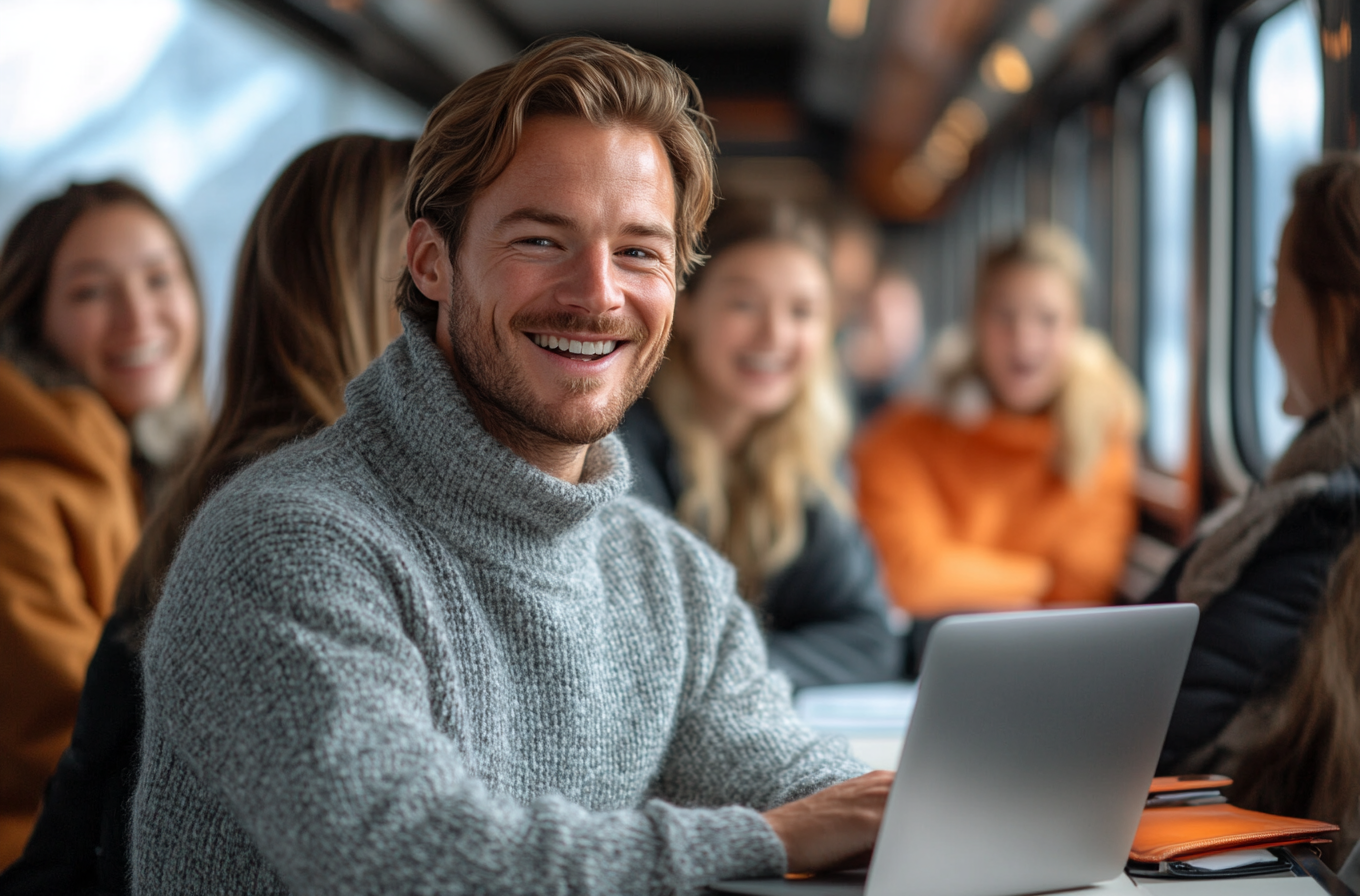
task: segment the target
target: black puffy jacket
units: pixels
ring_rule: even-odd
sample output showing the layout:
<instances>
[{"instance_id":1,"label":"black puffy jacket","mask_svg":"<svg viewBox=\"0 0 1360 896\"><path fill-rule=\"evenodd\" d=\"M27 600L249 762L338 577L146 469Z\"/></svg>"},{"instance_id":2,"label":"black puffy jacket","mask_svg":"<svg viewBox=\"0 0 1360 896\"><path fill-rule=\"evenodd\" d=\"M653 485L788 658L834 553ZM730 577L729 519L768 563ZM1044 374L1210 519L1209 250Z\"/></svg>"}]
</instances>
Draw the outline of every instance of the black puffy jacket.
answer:
<instances>
[{"instance_id":1,"label":"black puffy jacket","mask_svg":"<svg viewBox=\"0 0 1360 896\"><path fill-rule=\"evenodd\" d=\"M900 669L899 647L887 624L885 599L879 584L876 559L856 523L836 511L824 498L806 504L806 539L802 550L794 560L766 583L765 598L758 610L764 626L771 667L785 672L796 687L888 680L896 677ZM627 445L635 478L633 493L672 514L682 488L681 468L670 437L648 398L643 398L629 411L619 432Z\"/></svg>"},{"instance_id":2,"label":"black puffy jacket","mask_svg":"<svg viewBox=\"0 0 1360 896\"><path fill-rule=\"evenodd\" d=\"M1297 663L1300 642L1321 601L1330 571L1341 551L1360 529L1360 470L1349 465L1330 474L1325 489L1292 509L1262 542L1231 588L1211 601L1201 617L1159 764L1159 775L1179 771L1186 756L1216 738L1249 700L1287 687ZM1147 602L1174 602L1185 563L1197 546L1192 546L1179 557Z\"/></svg>"}]
</instances>

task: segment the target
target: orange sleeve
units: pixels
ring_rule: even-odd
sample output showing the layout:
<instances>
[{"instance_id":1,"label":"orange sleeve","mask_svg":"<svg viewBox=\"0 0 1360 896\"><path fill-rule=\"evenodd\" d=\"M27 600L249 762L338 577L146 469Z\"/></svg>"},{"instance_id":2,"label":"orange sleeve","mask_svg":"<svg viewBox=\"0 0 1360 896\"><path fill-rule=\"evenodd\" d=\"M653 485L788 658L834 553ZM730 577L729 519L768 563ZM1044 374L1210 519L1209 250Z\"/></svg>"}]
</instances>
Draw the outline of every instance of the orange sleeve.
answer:
<instances>
[{"instance_id":1,"label":"orange sleeve","mask_svg":"<svg viewBox=\"0 0 1360 896\"><path fill-rule=\"evenodd\" d=\"M904 418L883 420L856 445L853 455L857 478L857 498L862 520L878 551L886 586L895 603L916 617L934 617L954 612L1034 608L1053 582L1048 562L1041 557L975 545L950 536L949 510L937 488L927 460L916 444L918 435Z\"/></svg>"},{"instance_id":2,"label":"orange sleeve","mask_svg":"<svg viewBox=\"0 0 1360 896\"><path fill-rule=\"evenodd\" d=\"M1112 600L1126 561L1128 546L1137 526L1135 491L1136 449L1130 440L1118 439L1107 451L1087 488L1074 494L1072 506L1063 523L1064 536L1054 546L1050 556L1054 573L1053 587L1044 600L1044 604L1108 604Z\"/></svg>"},{"instance_id":3,"label":"orange sleeve","mask_svg":"<svg viewBox=\"0 0 1360 896\"><path fill-rule=\"evenodd\" d=\"M137 538L138 516L127 487L113 488L94 477L69 477L44 463L17 459L0 465L0 708L0 867L17 858L26 842L46 784L71 736L86 671L110 610L117 578Z\"/></svg>"}]
</instances>

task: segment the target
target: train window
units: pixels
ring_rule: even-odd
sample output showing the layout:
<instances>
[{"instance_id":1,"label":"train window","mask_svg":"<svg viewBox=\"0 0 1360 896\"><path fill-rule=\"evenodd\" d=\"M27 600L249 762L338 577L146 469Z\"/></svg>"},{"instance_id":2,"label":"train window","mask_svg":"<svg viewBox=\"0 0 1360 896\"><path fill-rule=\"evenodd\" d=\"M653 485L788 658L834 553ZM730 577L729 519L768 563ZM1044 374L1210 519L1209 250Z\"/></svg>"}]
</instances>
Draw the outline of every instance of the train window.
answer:
<instances>
[{"instance_id":1,"label":"train window","mask_svg":"<svg viewBox=\"0 0 1360 896\"><path fill-rule=\"evenodd\" d=\"M1254 425L1239 428L1247 461L1258 475L1280 453L1298 428L1298 421L1284 416L1279 407L1284 393L1283 375L1270 342L1268 323L1280 234L1291 205L1292 181L1299 169L1319 157L1322 147L1322 65L1317 21L1307 0L1297 0L1263 22L1252 45L1245 109L1250 142L1251 240L1250 290L1238 289L1237 313L1248 318L1238 332L1250 333L1250 347L1244 347L1251 366L1249 378L1239 369L1237 384L1251 388L1250 403Z\"/></svg>"},{"instance_id":2,"label":"train window","mask_svg":"<svg viewBox=\"0 0 1360 896\"><path fill-rule=\"evenodd\" d=\"M1177 67L1161 78L1147 92L1143 114L1142 231L1142 371L1148 402L1147 453L1153 465L1166 472L1179 473L1188 459L1191 387L1190 303L1191 299L1196 145L1196 108L1193 86L1187 74Z\"/></svg>"},{"instance_id":3,"label":"train window","mask_svg":"<svg viewBox=\"0 0 1360 896\"><path fill-rule=\"evenodd\" d=\"M204 287L208 383L220 368L215 361L237 246L260 197L286 161L307 146L339 131L364 131L388 135L414 135L422 128L423 110L410 101L242 4L210 0L147 0L133 5L53 2L0 5L0 52L8 79L19 86L0 103L0 230L36 198L59 191L67 181L123 176L147 188L180 223L193 250Z\"/></svg>"}]
</instances>

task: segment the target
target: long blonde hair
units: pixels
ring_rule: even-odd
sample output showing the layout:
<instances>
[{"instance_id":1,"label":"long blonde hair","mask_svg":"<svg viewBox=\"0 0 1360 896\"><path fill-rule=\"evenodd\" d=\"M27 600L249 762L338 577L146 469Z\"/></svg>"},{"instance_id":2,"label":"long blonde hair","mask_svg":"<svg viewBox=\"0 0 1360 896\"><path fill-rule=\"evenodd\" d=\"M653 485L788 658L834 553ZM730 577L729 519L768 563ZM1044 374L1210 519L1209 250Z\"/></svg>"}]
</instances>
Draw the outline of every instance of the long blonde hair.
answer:
<instances>
[{"instance_id":1,"label":"long blonde hair","mask_svg":"<svg viewBox=\"0 0 1360 896\"><path fill-rule=\"evenodd\" d=\"M344 410L343 391L348 382L369 364L398 332L393 319L397 261L390 251L413 141L350 135L330 139L305 151L286 168L268 192L246 234L238 266L224 364L225 393L220 414L205 439L150 520L119 585L117 608L144 616L153 608L181 535L201 503L229 476L256 458L334 421Z\"/></svg>"},{"instance_id":2,"label":"long blonde hair","mask_svg":"<svg viewBox=\"0 0 1360 896\"><path fill-rule=\"evenodd\" d=\"M805 501L818 492L847 514L851 504L835 469L850 432L850 414L838 383L828 324L828 336L791 404L777 415L759 421L736 452L729 454L699 414L697 380L683 339L678 337L652 386L650 396L677 449L684 483L676 508L677 517L723 553L736 567L742 594L753 603L761 600L766 580L792 560L805 544ZM815 221L789 203L748 200L722 204L709 224L707 250L713 258L738 245L755 242L791 243L809 252L825 267L826 245L824 233ZM688 301L703 282L703 267L692 276L690 286L678 301Z\"/></svg>"}]
</instances>

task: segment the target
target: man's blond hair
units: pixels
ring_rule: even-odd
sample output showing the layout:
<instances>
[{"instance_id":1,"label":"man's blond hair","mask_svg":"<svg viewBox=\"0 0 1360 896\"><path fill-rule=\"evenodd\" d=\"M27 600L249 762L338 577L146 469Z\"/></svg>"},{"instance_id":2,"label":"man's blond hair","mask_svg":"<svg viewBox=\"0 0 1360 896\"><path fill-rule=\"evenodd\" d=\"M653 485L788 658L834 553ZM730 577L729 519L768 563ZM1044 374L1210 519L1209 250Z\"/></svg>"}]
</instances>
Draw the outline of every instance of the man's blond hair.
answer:
<instances>
[{"instance_id":1,"label":"man's blond hair","mask_svg":"<svg viewBox=\"0 0 1360 896\"><path fill-rule=\"evenodd\" d=\"M668 156L676 188L676 281L681 284L701 259L699 242L714 201L714 133L693 80L674 66L654 56L598 38L574 37L553 41L531 49L517 59L480 73L454 90L434 109L414 150L407 181L405 212L408 224L425 217L444 238L451 259L456 259L469 209L478 196L504 171L518 148L525 122L536 115L560 115L583 119L599 127L634 126L657 135ZM427 321L434 318L437 307L419 292L406 272L397 289L397 307Z\"/></svg>"}]
</instances>

